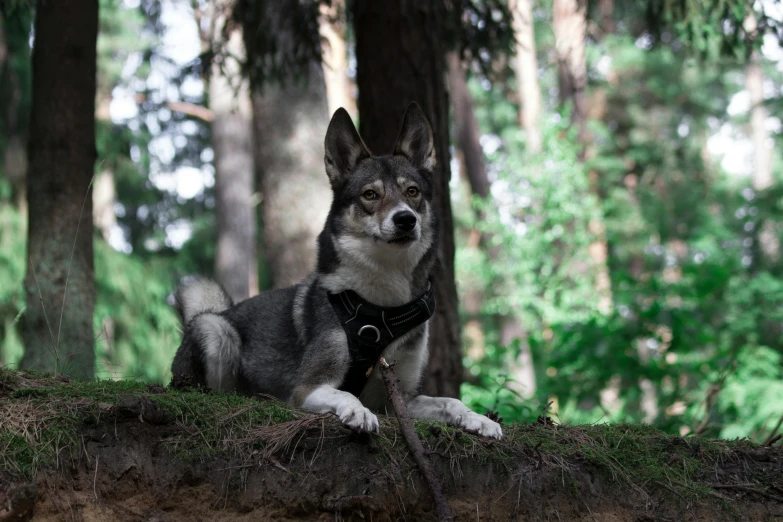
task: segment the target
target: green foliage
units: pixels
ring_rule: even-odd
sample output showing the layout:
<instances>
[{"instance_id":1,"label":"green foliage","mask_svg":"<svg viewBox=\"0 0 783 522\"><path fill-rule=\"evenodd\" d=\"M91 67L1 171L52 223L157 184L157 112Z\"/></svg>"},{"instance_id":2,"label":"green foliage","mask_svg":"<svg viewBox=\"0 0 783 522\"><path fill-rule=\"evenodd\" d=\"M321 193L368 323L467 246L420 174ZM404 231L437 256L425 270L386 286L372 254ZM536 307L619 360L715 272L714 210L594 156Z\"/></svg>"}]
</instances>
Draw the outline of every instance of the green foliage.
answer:
<instances>
[{"instance_id":1,"label":"green foliage","mask_svg":"<svg viewBox=\"0 0 783 522\"><path fill-rule=\"evenodd\" d=\"M99 97L107 97L111 91L122 79L122 71L127 59L131 54L145 51L151 47L154 41L151 36L142 31L145 21L141 10L124 8L120 0L100 0L99 7L99 37L97 43L97 56L100 72L98 76L98 89Z\"/></svg>"},{"instance_id":2,"label":"green foliage","mask_svg":"<svg viewBox=\"0 0 783 522\"><path fill-rule=\"evenodd\" d=\"M23 282L26 268L24 259L26 231L26 221L14 207L0 199L0 366L15 363L21 358L23 349L18 321L24 309L25 300L23 290ZM0 178L0 185L5 181Z\"/></svg>"},{"instance_id":3,"label":"green foliage","mask_svg":"<svg viewBox=\"0 0 783 522\"><path fill-rule=\"evenodd\" d=\"M616 2L613 16L620 24L627 24L635 37L644 36L651 45L666 47L676 40L678 47L686 46L691 54L710 60L747 58L752 50L761 47L765 34L783 43L783 21L774 13L775 7L768 13L768 4L761 2L761 9L756 9L752 0L689 1L648 0L644 2ZM755 27L747 24L749 17L756 19ZM599 13L599 9L591 9L593 16Z\"/></svg>"},{"instance_id":4,"label":"green foliage","mask_svg":"<svg viewBox=\"0 0 783 522\"><path fill-rule=\"evenodd\" d=\"M498 223L491 208L483 209L488 219L475 224L471 208L456 206L459 227L480 229L498 245L498 254L462 247L457 256L461 295L483 290L487 296L482 313L485 341L481 355L469 352L466 362L473 380L463 386L463 397L475 407L496 409L507 419L530 420L542 413L548 400L554 400L553 413L565 422L649 422L669 432L731 437L748 436L764 441L783 413L780 408L783 385L783 314L778 306L783 298L782 263L762 255L760 231L769 224L780 242L781 194L777 187L758 194L750 186L750 179L728 175L706 152L708 139L722 124L737 124L726 112L729 101L743 87L742 62L695 61L692 56L699 48L684 49L681 44L648 48L626 35L609 36L588 49L591 66L610 63L609 73L592 69L593 103L603 106L601 117L589 123L595 148L583 166L576 159L573 136L549 122L544 124L544 150L540 159L527 154L517 131L513 107L503 108L495 93L474 88L481 124L500 138L499 153L488 155L490 172L497 177L495 199L502 211L504 198L517 198L512 207L526 225L515 231L512 222ZM586 247L596 239L588 224L597 217L604 226L613 304L608 312L596 309L596 272L586 268ZM529 346L534 363L537 389L533 398L522 402L515 381L522 346ZM521 340L502 346L497 316L511 313L519 319L526 333ZM544 92L555 82L547 74L541 79ZM593 188L588 182L588 171L598 180ZM545 120L551 121L554 109L549 107ZM780 82L773 70L768 79Z\"/></svg>"},{"instance_id":5,"label":"green foliage","mask_svg":"<svg viewBox=\"0 0 783 522\"><path fill-rule=\"evenodd\" d=\"M103 378L140 378L149 382L167 382L170 378L170 366L180 338L179 321L167 299L177 281L172 275L172 261L159 259L141 260L115 251L102 241L96 241L95 262L97 300L94 318L97 335L96 354L98 362L96 376Z\"/></svg>"}]
</instances>

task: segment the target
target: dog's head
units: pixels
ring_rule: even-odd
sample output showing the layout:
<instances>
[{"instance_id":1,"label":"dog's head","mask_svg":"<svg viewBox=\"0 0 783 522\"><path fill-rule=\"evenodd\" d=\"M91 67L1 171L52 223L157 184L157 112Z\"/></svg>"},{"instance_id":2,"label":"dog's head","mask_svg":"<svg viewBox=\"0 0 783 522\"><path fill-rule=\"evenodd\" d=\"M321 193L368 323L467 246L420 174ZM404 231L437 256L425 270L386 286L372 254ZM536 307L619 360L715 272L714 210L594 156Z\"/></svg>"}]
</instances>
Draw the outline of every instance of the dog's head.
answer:
<instances>
[{"instance_id":1,"label":"dog's head","mask_svg":"<svg viewBox=\"0 0 783 522\"><path fill-rule=\"evenodd\" d=\"M411 103L405 113L401 129L391 155L373 156L360 137L347 112L343 108L336 111L329 125L325 140L325 167L335 195L327 227L331 226L331 234L346 247L350 243L352 250L367 256L398 256L406 253L419 258L433 244L435 221L434 212L431 205L433 194L432 172L436 162L432 129L424 114L417 104Z\"/></svg>"}]
</instances>

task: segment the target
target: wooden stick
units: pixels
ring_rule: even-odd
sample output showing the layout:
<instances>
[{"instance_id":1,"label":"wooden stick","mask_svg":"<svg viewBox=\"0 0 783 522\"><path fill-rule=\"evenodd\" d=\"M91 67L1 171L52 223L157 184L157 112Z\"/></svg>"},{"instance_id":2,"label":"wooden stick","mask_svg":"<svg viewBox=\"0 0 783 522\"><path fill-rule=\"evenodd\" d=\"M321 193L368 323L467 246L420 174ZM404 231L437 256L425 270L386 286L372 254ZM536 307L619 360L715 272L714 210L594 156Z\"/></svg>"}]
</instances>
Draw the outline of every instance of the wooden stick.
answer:
<instances>
[{"instance_id":1,"label":"wooden stick","mask_svg":"<svg viewBox=\"0 0 783 522\"><path fill-rule=\"evenodd\" d=\"M441 484L419 438L415 431L413 424L409 416L405 402L398 386L398 380L393 371L393 366L387 363L382 356L380 362L381 373L384 381L404 438L408 445L418 466L423 474L431 492L436 505L439 521L454 521L454 516L444 496Z\"/></svg>"}]
</instances>

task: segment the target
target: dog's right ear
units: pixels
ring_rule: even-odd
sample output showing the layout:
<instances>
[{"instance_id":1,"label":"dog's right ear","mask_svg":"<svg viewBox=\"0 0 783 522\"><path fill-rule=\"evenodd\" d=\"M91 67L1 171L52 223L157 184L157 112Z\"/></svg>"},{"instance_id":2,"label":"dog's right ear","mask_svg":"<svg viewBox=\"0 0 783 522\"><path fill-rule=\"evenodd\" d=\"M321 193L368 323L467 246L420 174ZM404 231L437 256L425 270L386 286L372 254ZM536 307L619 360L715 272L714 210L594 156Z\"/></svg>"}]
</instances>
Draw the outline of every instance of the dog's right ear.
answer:
<instances>
[{"instance_id":1,"label":"dog's right ear","mask_svg":"<svg viewBox=\"0 0 783 522\"><path fill-rule=\"evenodd\" d=\"M328 128L325 139L325 163L326 171L332 185L336 186L347 178L361 159L368 158L372 155L359 135L347 111L340 107L334 114Z\"/></svg>"}]
</instances>

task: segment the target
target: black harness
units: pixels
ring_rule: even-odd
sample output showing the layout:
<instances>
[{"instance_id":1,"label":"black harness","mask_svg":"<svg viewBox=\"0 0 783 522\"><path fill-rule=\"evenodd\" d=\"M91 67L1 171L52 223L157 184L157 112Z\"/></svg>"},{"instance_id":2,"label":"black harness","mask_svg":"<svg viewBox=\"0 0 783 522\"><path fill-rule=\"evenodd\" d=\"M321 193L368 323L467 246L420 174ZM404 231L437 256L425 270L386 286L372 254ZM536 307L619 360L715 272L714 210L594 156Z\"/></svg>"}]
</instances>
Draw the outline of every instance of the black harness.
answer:
<instances>
[{"instance_id":1,"label":"black harness","mask_svg":"<svg viewBox=\"0 0 783 522\"><path fill-rule=\"evenodd\" d=\"M356 292L349 290L338 293L327 293L330 302L347 336L350 354L350 366L343 382L339 389L350 393L358 397L370 376L384 349L393 341L430 319L435 310L434 288L431 279L427 292L408 303L397 307L380 307L361 298Z\"/></svg>"}]
</instances>

